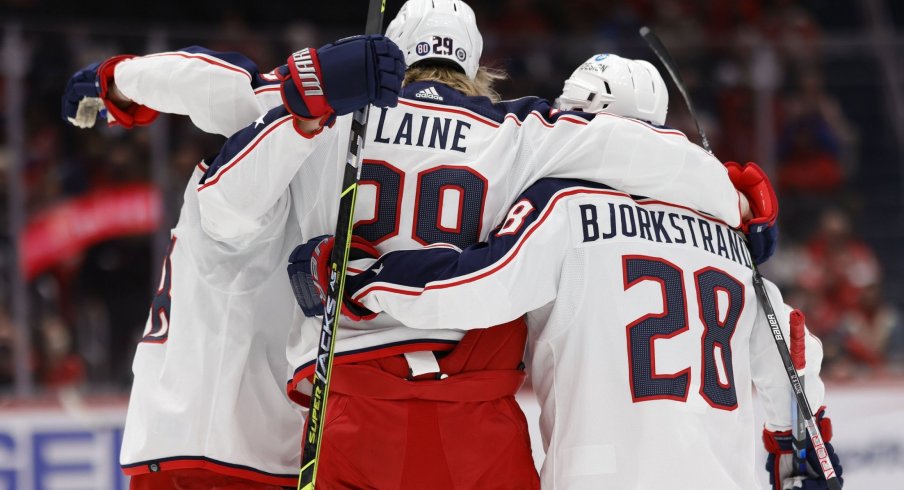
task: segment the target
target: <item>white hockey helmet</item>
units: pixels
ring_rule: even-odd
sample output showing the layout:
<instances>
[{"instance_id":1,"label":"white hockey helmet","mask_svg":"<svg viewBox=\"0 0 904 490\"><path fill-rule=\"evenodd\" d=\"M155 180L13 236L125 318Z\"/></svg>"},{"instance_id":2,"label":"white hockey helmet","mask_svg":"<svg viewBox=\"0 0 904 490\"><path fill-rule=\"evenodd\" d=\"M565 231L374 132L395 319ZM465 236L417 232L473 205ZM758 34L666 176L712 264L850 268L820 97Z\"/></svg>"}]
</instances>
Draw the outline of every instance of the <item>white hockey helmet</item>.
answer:
<instances>
[{"instance_id":1,"label":"white hockey helmet","mask_svg":"<svg viewBox=\"0 0 904 490\"><path fill-rule=\"evenodd\" d=\"M657 69L647 61L626 59L612 54L598 54L589 59L577 68L565 82L562 94L556 101L556 107L561 110L577 110L590 113L606 112L648 121L656 125L663 125L666 118L668 102L668 92L664 82Z\"/></svg>"},{"instance_id":2,"label":"white hockey helmet","mask_svg":"<svg viewBox=\"0 0 904 490\"><path fill-rule=\"evenodd\" d=\"M476 77L483 45L482 37L477 27L475 14L469 6L460 0L408 0L388 26L386 36L396 43L405 55L405 60L408 66L425 59L440 59L449 61L462 68L470 80Z\"/></svg>"}]
</instances>

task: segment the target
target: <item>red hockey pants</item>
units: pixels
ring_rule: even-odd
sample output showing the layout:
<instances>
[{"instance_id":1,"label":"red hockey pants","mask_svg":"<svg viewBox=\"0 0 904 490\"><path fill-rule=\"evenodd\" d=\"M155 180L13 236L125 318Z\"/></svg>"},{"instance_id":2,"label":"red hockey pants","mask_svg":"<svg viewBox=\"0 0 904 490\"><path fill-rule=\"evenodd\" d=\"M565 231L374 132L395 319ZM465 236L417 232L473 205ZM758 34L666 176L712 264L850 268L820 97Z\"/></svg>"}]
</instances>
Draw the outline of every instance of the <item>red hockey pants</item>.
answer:
<instances>
[{"instance_id":1,"label":"red hockey pants","mask_svg":"<svg viewBox=\"0 0 904 490\"><path fill-rule=\"evenodd\" d=\"M203 469L192 468L190 469L177 469L151 473L146 473L132 476L130 482L130 490L281 490L285 487L261 483Z\"/></svg>"},{"instance_id":2,"label":"red hockey pants","mask_svg":"<svg viewBox=\"0 0 904 490\"><path fill-rule=\"evenodd\" d=\"M514 397L525 376L521 366L526 336L525 324L520 321L487 329L470 331L456 348L439 360L440 371L449 377L437 380L435 375L425 375L413 380L407 379L408 366L403 356L394 356L360 363L334 366L316 482L317 488L332 489L539 489L539 480L532 457L526 420Z\"/></svg>"}]
</instances>

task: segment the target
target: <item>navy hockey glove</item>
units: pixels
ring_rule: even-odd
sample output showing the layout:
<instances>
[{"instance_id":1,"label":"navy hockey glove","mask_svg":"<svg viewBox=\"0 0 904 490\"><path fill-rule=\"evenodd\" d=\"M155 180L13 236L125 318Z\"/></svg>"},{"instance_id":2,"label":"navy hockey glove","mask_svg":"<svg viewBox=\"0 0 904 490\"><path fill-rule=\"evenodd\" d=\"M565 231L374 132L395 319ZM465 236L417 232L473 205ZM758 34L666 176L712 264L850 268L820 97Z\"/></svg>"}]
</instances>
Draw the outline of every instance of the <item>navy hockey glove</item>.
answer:
<instances>
[{"instance_id":1,"label":"navy hockey glove","mask_svg":"<svg viewBox=\"0 0 904 490\"><path fill-rule=\"evenodd\" d=\"M97 69L101 63L93 63L78 71L67 82L62 98L62 118L74 126L81 128L89 128L94 126L97 116L106 117L104 106L100 96L100 88L97 79Z\"/></svg>"},{"instance_id":2,"label":"navy hockey glove","mask_svg":"<svg viewBox=\"0 0 904 490\"><path fill-rule=\"evenodd\" d=\"M105 118L110 125L118 124L129 129L136 125L148 125L159 115L157 111L133 102L122 106L114 104L109 98L109 91L112 85L115 66L122 61L135 56L129 55L119 55L100 63L93 63L75 73L67 82L62 99L62 118L74 126L81 128L93 127L98 116Z\"/></svg>"},{"instance_id":3,"label":"navy hockey glove","mask_svg":"<svg viewBox=\"0 0 904 490\"><path fill-rule=\"evenodd\" d=\"M764 429L763 434L763 439L768 455L766 465L772 490L794 489L813 490L829 490L817 456L811 441L807 439L807 447L806 470L802 475L794 461L792 444L793 438L791 431L772 432ZM836 472L839 481L843 486L842 469L839 459L830 443L832 436L831 419L824 417L825 408L821 408L816 415L816 421L825 444L825 448Z\"/></svg>"},{"instance_id":4,"label":"navy hockey glove","mask_svg":"<svg viewBox=\"0 0 904 490\"><path fill-rule=\"evenodd\" d=\"M296 299L304 314L309 317L323 315L328 289L330 274L329 263L335 240L333 236L323 235L312 239L305 243L296 247L289 259L288 274ZM352 261L379 258L379 253L368 241L353 235L348 258L350 273L354 272ZM377 315L346 295L343 300L342 314L355 321L372 318Z\"/></svg>"},{"instance_id":5,"label":"navy hockey glove","mask_svg":"<svg viewBox=\"0 0 904 490\"><path fill-rule=\"evenodd\" d=\"M776 195L771 183L765 173L757 164L750 162L743 166L736 162L726 162L725 165L728 170L729 177L735 188L748 199L753 213L753 218L743 223L742 228L747 237L753 259L758 265L767 261L775 252L777 244L778 234L776 223L778 212L778 203Z\"/></svg>"},{"instance_id":6,"label":"navy hockey glove","mask_svg":"<svg viewBox=\"0 0 904 490\"><path fill-rule=\"evenodd\" d=\"M381 107L396 107L405 69L404 56L395 43L381 35L349 37L317 49L307 48L292 54L285 65L274 70L281 81L281 91L284 105L296 117L309 120L325 118L324 125L331 125L336 116L348 114L369 104Z\"/></svg>"}]
</instances>

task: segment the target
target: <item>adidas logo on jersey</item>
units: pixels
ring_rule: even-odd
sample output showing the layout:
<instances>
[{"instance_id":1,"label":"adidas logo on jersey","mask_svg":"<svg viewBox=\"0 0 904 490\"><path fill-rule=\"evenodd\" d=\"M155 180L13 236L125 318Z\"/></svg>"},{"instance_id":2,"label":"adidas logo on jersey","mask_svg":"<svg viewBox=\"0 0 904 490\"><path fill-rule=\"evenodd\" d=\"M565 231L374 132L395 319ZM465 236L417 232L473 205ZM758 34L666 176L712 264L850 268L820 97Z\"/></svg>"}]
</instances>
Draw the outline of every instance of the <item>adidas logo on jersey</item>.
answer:
<instances>
[{"instance_id":1,"label":"adidas logo on jersey","mask_svg":"<svg viewBox=\"0 0 904 490\"><path fill-rule=\"evenodd\" d=\"M439 94L433 86L431 86L420 91L415 94L416 98L430 99L440 101L444 101L443 97Z\"/></svg>"}]
</instances>

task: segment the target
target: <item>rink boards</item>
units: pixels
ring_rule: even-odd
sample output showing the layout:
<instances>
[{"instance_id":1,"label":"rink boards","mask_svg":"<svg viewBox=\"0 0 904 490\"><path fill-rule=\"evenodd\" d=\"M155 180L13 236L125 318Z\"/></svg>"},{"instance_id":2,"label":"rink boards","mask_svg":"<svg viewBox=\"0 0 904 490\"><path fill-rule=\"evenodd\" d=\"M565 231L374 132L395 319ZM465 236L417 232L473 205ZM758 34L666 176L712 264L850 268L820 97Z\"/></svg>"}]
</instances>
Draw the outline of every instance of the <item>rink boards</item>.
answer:
<instances>
[{"instance_id":1,"label":"rink boards","mask_svg":"<svg viewBox=\"0 0 904 490\"><path fill-rule=\"evenodd\" d=\"M67 396L62 403L57 400L25 403L0 403L0 489L43 490L73 490L77 489L124 490L128 488L127 480L119 471L118 456L125 413L125 398L82 400ZM842 458L846 488L892 488L904 480L904 395L904 379L828 385L827 394L828 415L833 419L836 434L833 442ZM537 425L539 410L532 393L525 391L518 395L531 426L535 457L539 465L542 461L542 447ZM766 455L762 453L755 466L761 469ZM762 471L764 485L766 472Z\"/></svg>"}]
</instances>

